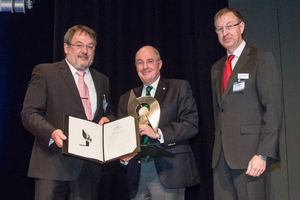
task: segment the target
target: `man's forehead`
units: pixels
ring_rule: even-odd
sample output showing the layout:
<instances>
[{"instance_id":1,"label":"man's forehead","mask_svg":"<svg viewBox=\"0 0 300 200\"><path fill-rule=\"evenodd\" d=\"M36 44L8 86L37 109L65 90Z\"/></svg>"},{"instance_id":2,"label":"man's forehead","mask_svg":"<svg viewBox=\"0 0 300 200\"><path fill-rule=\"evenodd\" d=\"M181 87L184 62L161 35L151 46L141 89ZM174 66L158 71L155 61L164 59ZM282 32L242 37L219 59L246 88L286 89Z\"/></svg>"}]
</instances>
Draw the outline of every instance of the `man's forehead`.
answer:
<instances>
[{"instance_id":1,"label":"man's forehead","mask_svg":"<svg viewBox=\"0 0 300 200\"><path fill-rule=\"evenodd\" d=\"M235 22L237 19L237 18L233 13L229 12L225 14L224 14L218 18L216 19L215 24L217 27L217 24L222 22L222 23L226 22L224 23L231 23L229 22L233 23L237 23Z\"/></svg>"},{"instance_id":2,"label":"man's forehead","mask_svg":"<svg viewBox=\"0 0 300 200\"><path fill-rule=\"evenodd\" d=\"M217 21L221 19L226 19L224 18L228 19L226 18L231 19L236 19L237 17L231 12L226 12L228 13L224 13L224 14L220 16L216 19Z\"/></svg>"},{"instance_id":3,"label":"man's forehead","mask_svg":"<svg viewBox=\"0 0 300 200\"><path fill-rule=\"evenodd\" d=\"M141 53L137 53L136 58L136 60L142 59L146 59L146 60L150 59L154 59L156 55L155 55L154 51L153 53L149 52L139 52Z\"/></svg>"}]
</instances>

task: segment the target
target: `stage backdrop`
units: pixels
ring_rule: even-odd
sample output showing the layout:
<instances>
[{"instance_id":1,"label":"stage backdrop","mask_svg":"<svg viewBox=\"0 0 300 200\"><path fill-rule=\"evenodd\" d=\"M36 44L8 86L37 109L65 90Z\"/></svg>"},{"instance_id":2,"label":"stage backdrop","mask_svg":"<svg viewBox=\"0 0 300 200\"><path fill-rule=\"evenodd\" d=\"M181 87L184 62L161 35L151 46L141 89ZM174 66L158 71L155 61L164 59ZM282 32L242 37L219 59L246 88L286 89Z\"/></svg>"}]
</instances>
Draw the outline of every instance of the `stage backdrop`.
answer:
<instances>
[{"instance_id":1,"label":"stage backdrop","mask_svg":"<svg viewBox=\"0 0 300 200\"><path fill-rule=\"evenodd\" d=\"M119 1L103 0L99 1L91 0L57 0L55 1L36 1L31 10L26 10L26 14L14 13L0 13L0 73L1 77L0 122L0 183L1 187L0 196L4 199L33 199L34 188L32 180L26 177L33 139L32 135L22 127L20 119L20 112L22 108L22 103L30 76L32 70L36 64L47 62L60 61L63 57L63 36L68 28L76 24L84 24L94 29L98 34L98 45L96 51L95 61L92 67L110 77L114 109L117 110L119 96L132 88L141 84L135 71L134 60L136 51L143 45L153 45L160 51L163 62L163 67L161 72L164 77L185 79L190 82L198 105L200 121L199 134L190 141L194 151L202 184L187 189L186 198L191 200L198 199L212 200L212 184L211 155L213 139L213 122L210 77L210 68L225 52L218 42L214 31L213 20L214 14L220 9L227 6L227 1L223 0L208 1L204 0L135 0ZM112 162L104 166L104 171L99 199L111 200L118 199L128 199L124 174L118 162Z\"/></svg>"}]
</instances>

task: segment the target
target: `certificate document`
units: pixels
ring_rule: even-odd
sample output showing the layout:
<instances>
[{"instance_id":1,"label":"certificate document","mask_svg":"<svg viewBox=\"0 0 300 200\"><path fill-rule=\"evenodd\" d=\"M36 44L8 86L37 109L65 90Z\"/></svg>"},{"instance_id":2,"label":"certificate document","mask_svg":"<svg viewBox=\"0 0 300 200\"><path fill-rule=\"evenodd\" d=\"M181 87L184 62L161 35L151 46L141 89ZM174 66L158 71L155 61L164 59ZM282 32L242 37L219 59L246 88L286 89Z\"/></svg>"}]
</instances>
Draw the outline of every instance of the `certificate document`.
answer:
<instances>
[{"instance_id":1,"label":"certificate document","mask_svg":"<svg viewBox=\"0 0 300 200\"><path fill-rule=\"evenodd\" d=\"M69 155L80 157L84 159L90 159L97 162L103 163L112 160L117 159L122 156L131 153L140 151L140 143L138 131L138 121L135 117L130 116L101 125L101 126L93 122L83 119L77 118L72 116L66 115L64 125L64 133L68 139L63 141L63 145L62 152Z\"/></svg>"}]
</instances>

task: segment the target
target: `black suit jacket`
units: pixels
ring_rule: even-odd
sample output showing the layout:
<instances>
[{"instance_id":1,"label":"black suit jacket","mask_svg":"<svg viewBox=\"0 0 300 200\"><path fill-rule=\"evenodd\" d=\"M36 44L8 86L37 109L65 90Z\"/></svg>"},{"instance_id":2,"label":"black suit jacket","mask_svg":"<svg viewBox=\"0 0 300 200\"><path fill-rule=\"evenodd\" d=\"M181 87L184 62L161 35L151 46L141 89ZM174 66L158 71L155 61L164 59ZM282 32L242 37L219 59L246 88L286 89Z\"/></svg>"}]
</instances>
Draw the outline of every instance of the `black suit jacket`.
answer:
<instances>
[{"instance_id":1,"label":"black suit jacket","mask_svg":"<svg viewBox=\"0 0 300 200\"><path fill-rule=\"evenodd\" d=\"M162 157L156 157L154 160L159 179L166 188L184 188L199 183L199 179L193 153L189 144L188 139L192 138L198 131L198 116L196 103L193 97L191 87L187 81L171 79L165 79L161 77L155 94L155 98L159 103L161 111L159 126L163 134L164 139L164 143L160 144L158 140L151 140L151 143L157 145L165 150L175 154L176 158ZM131 159L127 167L128 181L130 198L135 198L139 182L141 157L138 155ZM127 108L129 96L129 92L128 92L120 97L118 112L118 117L123 117L128 116ZM143 86L135 88L132 90L138 98L142 93Z\"/></svg>"},{"instance_id":2,"label":"black suit jacket","mask_svg":"<svg viewBox=\"0 0 300 200\"><path fill-rule=\"evenodd\" d=\"M95 178L100 180L100 174L101 170L100 165L73 157L62 155L62 150L54 143L48 146L51 135L54 130L59 129L63 130L63 122L64 114L68 114L79 118L86 119L83 105L81 101L77 87L72 74L65 60L51 64L41 64L36 66L33 70L24 101L21 114L23 126L34 135L35 139L29 167L28 176L36 178L41 178L55 180L61 180L68 181L77 178L85 162L91 166L95 173ZM111 120L114 119L110 100L109 87L109 81L107 77L91 68L90 70L97 93L97 109L93 121L97 124L102 116L106 116ZM105 93L108 104L105 114L103 107L102 101Z\"/></svg>"},{"instance_id":3,"label":"black suit jacket","mask_svg":"<svg viewBox=\"0 0 300 200\"><path fill-rule=\"evenodd\" d=\"M223 148L226 161L230 168L235 169L246 169L250 160L255 154L260 155L264 155L270 158L276 159L276 149L278 146L278 140L281 122L282 108L282 102L281 83L275 61L271 53L246 45L240 56L228 81L228 84L223 94L222 89L222 80L224 68L226 60L226 56L213 65L211 73L212 77L212 84L215 122L215 139L213 153L212 167L214 168L218 161L221 149ZM243 91L237 92L233 92L233 84L238 81L237 76L241 73L249 74L249 78L245 80L245 87Z\"/></svg>"}]
</instances>

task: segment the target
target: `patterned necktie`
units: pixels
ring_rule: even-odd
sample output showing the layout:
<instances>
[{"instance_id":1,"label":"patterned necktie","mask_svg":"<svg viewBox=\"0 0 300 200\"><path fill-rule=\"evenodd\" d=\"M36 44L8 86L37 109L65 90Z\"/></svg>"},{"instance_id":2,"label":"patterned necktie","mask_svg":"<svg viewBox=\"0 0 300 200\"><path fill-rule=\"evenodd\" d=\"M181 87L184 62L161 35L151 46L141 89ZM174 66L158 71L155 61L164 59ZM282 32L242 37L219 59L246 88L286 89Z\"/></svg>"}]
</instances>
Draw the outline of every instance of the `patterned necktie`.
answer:
<instances>
[{"instance_id":1,"label":"patterned necktie","mask_svg":"<svg viewBox=\"0 0 300 200\"><path fill-rule=\"evenodd\" d=\"M146 89L146 96L151 96L151 95L150 91L154 88L152 86L148 86ZM142 143L145 144L150 144L149 137L145 135L144 134L143 141ZM150 109L148 104L144 106L147 107L149 109Z\"/></svg>"},{"instance_id":2,"label":"patterned necktie","mask_svg":"<svg viewBox=\"0 0 300 200\"><path fill-rule=\"evenodd\" d=\"M227 60L224 70L223 82L222 87L223 85L223 92L225 91L229 78L232 72L232 66L231 61L233 60L234 56L235 55L230 55Z\"/></svg>"},{"instance_id":3,"label":"patterned necktie","mask_svg":"<svg viewBox=\"0 0 300 200\"><path fill-rule=\"evenodd\" d=\"M154 88L152 86L148 86L146 89L146 96L151 96L151 95L150 91Z\"/></svg>"},{"instance_id":4,"label":"patterned necktie","mask_svg":"<svg viewBox=\"0 0 300 200\"><path fill-rule=\"evenodd\" d=\"M79 92L82 102L82 103L84 107L85 113L88 120L92 120L92 112L91 103L90 99L89 92L88 88L85 82L84 81L85 72L81 71L77 71L76 73L78 76L78 88Z\"/></svg>"}]
</instances>

